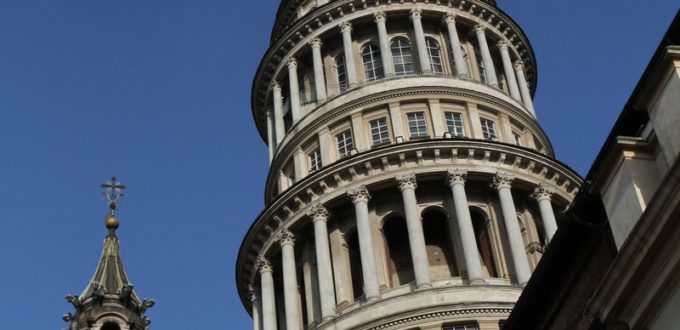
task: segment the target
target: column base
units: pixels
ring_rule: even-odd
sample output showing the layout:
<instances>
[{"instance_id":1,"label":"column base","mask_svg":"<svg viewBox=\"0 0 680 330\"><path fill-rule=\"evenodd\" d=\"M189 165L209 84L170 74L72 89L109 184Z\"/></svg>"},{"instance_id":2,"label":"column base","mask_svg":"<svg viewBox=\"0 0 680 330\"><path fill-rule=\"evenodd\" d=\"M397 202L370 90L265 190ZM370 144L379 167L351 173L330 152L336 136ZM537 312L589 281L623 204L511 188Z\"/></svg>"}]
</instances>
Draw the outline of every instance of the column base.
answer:
<instances>
[{"instance_id":1,"label":"column base","mask_svg":"<svg viewBox=\"0 0 680 330\"><path fill-rule=\"evenodd\" d=\"M327 316L323 317L320 323L322 324L323 323L329 322L335 319L336 317L336 315L332 315L334 316Z\"/></svg>"},{"instance_id":2,"label":"column base","mask_svg":"<svg viewBox=\"0 0 680 330\"><path fill-rule=\"evenodd\" d=\"M470 285L482 285L487 283L484 279L480 278L476 279L471 279L469 282Z\"/></svg>"},{"instance_id":3,"label":"column base","mask_svg":"<svg viewBox=\"0 0 680 330\"><path fill-rule=\"evenodd\" d=\"M417 286L416 290L422 290L431 289L433 287L432 284L426 283L427 284L422 284L419 286Z\"/></svg>"},{"instance_id":4,"label":"column base","mask_svg":"<svg viewBox=\"0 0 680 330\"><path fill-rule=\"evenodd\" d=\"M381 297L379 296L377 297L371 297L366 299L366 303L368 304L377 302L381 300Z\"/></svg>"}]
</instances>

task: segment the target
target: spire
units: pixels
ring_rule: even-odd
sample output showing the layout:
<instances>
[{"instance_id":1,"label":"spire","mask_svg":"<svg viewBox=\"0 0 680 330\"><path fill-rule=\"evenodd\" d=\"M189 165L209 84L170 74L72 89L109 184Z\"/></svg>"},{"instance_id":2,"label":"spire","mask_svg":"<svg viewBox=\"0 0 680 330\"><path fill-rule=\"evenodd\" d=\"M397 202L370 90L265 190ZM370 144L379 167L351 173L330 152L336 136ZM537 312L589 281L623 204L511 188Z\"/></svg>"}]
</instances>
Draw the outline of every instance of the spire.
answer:
<instances>
[{"instance_id":1,"label":"spire","mask_svg":"<svg viewBox=\"0 0 680 330\"><path fill-rule=\"evenodd\" d=\"M126 273L121 259L119 241L115 231L120 227L115 214L119 200L124 196L122 192L126 187L119 183L114 176L110 181L102 185L109 208L105 221L105 225L108 230L108 234L104 240L102 253L94 275L80 296L67 295L65 299L75 307L75 315L68 313L62 318L71 325L70 330L90 329L92 327L106 329L122 329L126 327L132 330L146 330L151 321L143 314L156 303L150 299L140 299Z\"/></svg>"}]
</instances>

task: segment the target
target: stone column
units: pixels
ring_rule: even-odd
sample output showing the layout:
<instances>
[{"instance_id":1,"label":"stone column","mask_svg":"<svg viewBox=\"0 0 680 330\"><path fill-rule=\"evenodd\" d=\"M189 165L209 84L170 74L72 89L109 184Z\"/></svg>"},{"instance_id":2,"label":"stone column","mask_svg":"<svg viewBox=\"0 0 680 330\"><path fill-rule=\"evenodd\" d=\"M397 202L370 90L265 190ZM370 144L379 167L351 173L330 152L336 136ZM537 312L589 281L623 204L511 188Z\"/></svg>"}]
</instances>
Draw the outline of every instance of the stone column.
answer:
<instances>
[{"instance_id":1,"label":"stone column","mask_svg":"<svg viewBox=\"0 0 680 330\"><path fill-rule=\"evenodd\" d=\"M515 70L520 90L523 102L525 106L530 112L535 118L536 116L530 90L526 78L524 70L524 63L521 61L515 61L514 66Z\"/></svg>"},{"instance_id":2,"label":"stone column","mask_svg":"<svg viewBox=\"0 0 680 330\"><path fill-rule=\"evenodd\" d=\"M272 84L273 97L274 113L274 132L275 130L277 149L278 146L285 136L285 126L283 116L283 106L282 89L278 83L275 80Z\"/></svg>"},{"instance_id":3,"label":"stone column","mask_svg":"<svg viewBox=\"0 0 680 330\"><path fill-rule=\"evenodd\" d=\"M447 174L447 184L451 187L458 228L460 234L464 257L464 261L467 271L468 280L472 284L485 283L481 266L479 252L477 246L476 237L470 213L465 189L465 185L467 177L467 171L459 170L449 170Z\"/></svg>"},{"instance_id":4,"label":"stone column","mask_svg":"<svg viewBox=\"0 0 680 330\"><path fill-rule=\"evenodd\" d=\"M535 188L532 196L538 201L540 211L544 229L545 231L546 243L551 241L558 228L557 226L555 217L551 202L551 196L555 193L552 189L547 186L543 184L541 184Z\"/></svg>"},{"instance_id":5,"label":"stone column","mask_svg":"<svg viewBox=\"0 0 680 330\"><path fill-rule=\"evenodd\" d=\"M277 330L277 315L275 297L274 284L272 272L273 272L272 267L268 260L260 256L255 267L260 271L261 281L262 307L262 330Z\"/></svg>"},{"instance_id":6,"label":"stone column","mask_svg":"<svg viewBox=\"0 0 680 330\"><path fill-rule=\"evenodd\" d=\"M271 165L271 163L273 159L275 145L274 129L273 116L271 110L266 111L267 131L267 139L268 149L269 161Z\"/></svg>"},{"instance_id":7,"label":"stone column","mask_svg":"<svg viewBox=\"0 0 680 330\"><path fill-rule=\"evenodd\" d=\"M511 185L515 178L511 175L499 172L493 179L493 187L498 191L502 212L507 234L508 241L517 279L519 285L524 286L529 279L531 274L529 264L516 210L511 191Z\"/></svg>"},{"instance_id":8,"label":"stone column","mask_svg":"<svg viewBox=\"0 0 680 330\"><path fill-rule=\"evenodd\" d=\"M325 79L323 67L323 61L321 53L321 47L322 43L319 38L315 38L311 40L310 45L312 49L313 59L313 64L315 83L316 101L319 103L323 102L327 99L326 90Z\"/></svg>"},{"instance_id":9,"label":"stone column","mask_svg":"<svg viewBox=\"0 0 680 330\"><path fill-rule=\"evenodd\" d=\"M317 205L307 211L307 215L313 219L314 227L316 255L317 262L318 280L322 319L325 321L334 318L336 314L335 306L336 306L335 294L333 284L333 274L329 244L329 238L327 226L327 222L329 215L328 211L321 205Z\"/></svg>"},{"instance_id":10,"label":"stone column","mask_svg":"<svg viewBox=\"0 0 680 330\"><path fill-rule=\"evenodd\" d=\"M384 70L386 76L391 77L395 75L393 60L391 50L388 39L386 27L386 16L385 12L381 11L375 14L375 21L377 25L378 32L379 42Z\"/></svg>"},{"instance_id":11,"label":"stone column","mask_svg":"<svg viewBox=\"0 0 680 330\"><path fill-rule=\"evenodd\" d=\"M432 71L429 55L427 50L425 37L422 25L422 9L413 9L410 16L413 23L414 28L416 45L421 71L421 72L426 73L431 73Z\"/></svg>"},{"instance_id":12,"label":"stone column","mask_svg":"<svg viewBox=\"0 0 680 330\"><path fill-rule=\"evenodd\" d=\"M253 329L256 330L262 330L262 325L261 300L258 293L254 287L250 286L249 289L249 294L251 299L252 307Z\"/></svg>"},{"instance_id":13,"label":"stone column","mask_svg":"<svg viewBox=\"0 0 680 330\"><path fill-rule=\"evenodd\" d=\"M341 32L342 32L346 71L347 75L347 80L350 88L356 87L358 85L357 74L354 56L353 47L352 35L351 34L352 30L352 26L350 22L345 22L340 25Z\"/></svg>"},{"instance_id":14,"label":"stone column","mask_svg":"<svg viewBox=\"0 0 680 330\"><path fill-rule=\"evenodd\" d=\"M402 193L405 214L408 232L410 249L413 263L416 282L417 289L432 287L431 282L428 259L422 224L418 211L418 207L415 192L417 185L415 174L411 173L397 176L396 180Z\"/></svg>"},{"instance_id":15,"label":"stone column","mask_svg":"<svg viewBox=\"0 0 680 330\"><path fill-rule=\"evenodd\" d=\"M277 234L276 238L281 246L282 263L283 273L283 279L286 326L286 330L301 330L302 327L298 288L294 250L294 237L292 233L285 228Z\"/></svg>"},{"instance_id":16,"label":"stone column","mask_svg":"<svg viewBox=\"0 0 680 330\"><path fill-rule=\"evenodd\" d=\"M457 76L460 78L466 79L470 76L468 71L467 64L462 51L458 33L455 20L456 16L452 13L448 13L445 17L445 21L447 25L454 60Z\"/></svg>"},{"instance_id":17,"label":"stone column","mask_svg":"<svg viewBox=\"0 0 680 330\"><path fill-rule=\"evenodd\" d=\"M365 296L366 300L370 302L380 299L377 271L371 227L369 222L368 203L371 197L369 192L365 186L362 186L357 189L348 191L348 195L351 199L355 206L357 229L360 251L360 256L362 268Z\"/></svg>"},{"instance_id":18,"label":"stone column","mask_svg":"<svg viewBox=\"0 0 680 330\"><path fill-rule=\"evenodd\" d=\"M492 86L497 88L499 87L498 80L496 75L495 68L490 52L487 41L485 33L486 28L482 25L476 25L474 29L476 33L481 53L487 80L487 83Z\"/></svg>"},{"instance_id":19,"label":"stone column","mask_svg":"<svg viewBox=\"0 0 680 330\"><path fill-rule=\"evenodd\" d=\"M512 98L516 100L521 102L521 97L517 82L517 80L513 66L510 56L509 50L509 46L508 42L503 40L503 41L498 42L498 47L500 51L504 70L505 74L508 84L509 91Z\"/></svg>"},{"instance_id":20,"label":"stone column","mask_svg":"<svg viewBox=\"0 0 680 330\"><path fill-rule=\"evenodd\" d=\"M300 93L298 80L297 67L297 60L291 57L287 60L286 64L288 68L289 78L290 101L292 116L292 122L295 123L300 119L301 115L301 110Z\"/></svg>"}]
</instances>

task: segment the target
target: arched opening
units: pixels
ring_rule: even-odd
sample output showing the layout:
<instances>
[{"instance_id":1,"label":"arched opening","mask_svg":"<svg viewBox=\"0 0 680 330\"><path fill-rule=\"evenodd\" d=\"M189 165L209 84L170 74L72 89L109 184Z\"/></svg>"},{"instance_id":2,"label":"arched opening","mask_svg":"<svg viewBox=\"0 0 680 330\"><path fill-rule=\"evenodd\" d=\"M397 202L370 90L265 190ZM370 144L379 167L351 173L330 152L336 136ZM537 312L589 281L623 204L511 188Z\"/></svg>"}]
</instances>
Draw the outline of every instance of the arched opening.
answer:
<instances>
[{"instance_id":1,"label":"arched opening","mask_svg":"<svg viewBox=\"0 0 680 330\"><path fill-rule=\"evenodd\" d=\"M406 222L404 218L400 217L393 217L384 222L383 227L383 231L387 246L387 253L388 269L390 276L390 281L393 288L409 283L415 280L415 275L413 270L413 266Z\"/></svg>"},{"instance_id":2,"label":"arched opening","mask_svg":"<svg viewBox=\"0 0 680 330\"><path fill-rule=\"evenodd\" d=\"M490 277L498 277L491 243L491 235L489 229L489 222L482 212L476 209L472 208L470 210L477 246L484 275Z\"/></svg>"},{"instance_id":3,"label":"arched opening","mask_svg":"<svg viewBox=\"0 0 680 330\"><path fill-rule=\"evenodd\" d=\"M379 46L369 43L364 46L361 51L362 59L364 68L365 78L367 82L378 80L384 78L384 70Z\"/></svg>"},{"instance_id":4,"label":"arched opening","mask_svg":"<svg viewBox=\"0 0 680 330\"><path fill-rule=\"evenodd\" d=\"M455 260L453 248L453 243L450 235L451 231L447 220L447 216L442 212L438 210L430 210L423 213L423 228L428 258L430 273L433 280L450 278L456 276L458 272L455 266Z\"/></svg>"},{"instance_id":5,"label":"arched opening","mask_svg":"<svg viewBox=\"0 0 680 330\"><path fill-rule=\"evenodd\" d=\"M106 322L101 328L101 330L120 330L120 326L115 322Z\"/></svg>"},{"instance_id":6,"label":"arched opening","mask_svg":"<svg viewBox=\"0 0 680 330\"><path fill-rule=\"evenodd\" d=\"M442 60L441 49L440 44L433 38L426 38L426 44L432 72L438 74L442 74L444 71Z\"/></svg>"},{"instance_id":7,"label":"arched opening","mask_svg":"<svg viewBox=\"0 0 680 330\"><path fill-rule=\"evenodd\" d=\"M363 286L363 275L361 265L361 258L357 232L358 231L354 230L346 235L346 242L348 251L353 295L353 300L356 301L362 296L364 295Z\"/></svg>"},{"instance_id":8,"label":"arched opening","mask_svg":"<svg viewBox=\"0 0 680 330\"><path fill-rule=\"evenodd\" d=\"M413 63L413 59L410 42L407 39L399 37L401 38L395 38L391 43L391 50L395 72L396 75L404 75L411 74L415 73Z\"/></svg>"}]
</instances>

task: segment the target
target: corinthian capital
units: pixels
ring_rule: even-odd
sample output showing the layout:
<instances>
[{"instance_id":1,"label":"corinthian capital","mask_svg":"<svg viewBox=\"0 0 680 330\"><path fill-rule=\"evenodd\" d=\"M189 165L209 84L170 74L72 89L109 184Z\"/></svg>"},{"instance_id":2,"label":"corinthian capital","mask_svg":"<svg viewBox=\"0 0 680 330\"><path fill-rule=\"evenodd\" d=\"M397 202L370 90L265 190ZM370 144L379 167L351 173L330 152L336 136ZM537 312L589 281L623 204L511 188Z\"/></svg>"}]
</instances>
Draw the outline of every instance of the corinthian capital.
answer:
<instances>
[{"instance_id":1,"label":"corinthian capital","mask_svg":"<svg viewBox=\"0 0 680 330\"><path fill-rule=\"evenodd\" d=\"M386 20L386 13L383 11L379 11L374 15L376 23L377 22L385 22Z\"/></svg>"},{"instance_id":2,"label":"corinthian capital","mask_svg":"<svg viewBox=\"0 0 680 330\"><path fill-rule=\"evenodd\" d=\"M289 57L286 61L286 65L287 65L289 69L297 69L297 60L293 57Z\"/></svg>"},{"instance_id":3,"label":"corinthian capital","mask_svg":"<svg viewBox=\"0 0 680 330\"><path fill-rule=\"evenodd\" d=\"M356 189L347 191L347 195L349 196L353 203L363 202L367 202L369 201L371 197L370 193L366 187L366 186L362 185Z\"/></svg>"},{"instance_id":4,"label":"corinthian capital","mask_svg":"<svg viewBox=\"0 0 680 330\"><path fill-rule=\"evenodd\" d=\"M485 34L486 27L481 24L478 24L474 26L474 31L478 34Z\"/></svg>"},{"instance_id":5,"label":"corinthian capital","mask_svg":"<svg viewBox=\"0 0 680 330\"><path fill-rule=\"evenodd\" d=\"M274 82L273 80L271 84L272 90L274 90L280 92L282 89L278 82L274 80Z\"/></svg>"},{"instance_id":6,"label":"corinthian capital","mask_svg":"<svg viewBox=\"0 0 680 330\"><path fill-rule=\"evenodd\" d=\"M257 261L255 265L255 268L261 273L270 272L274 271L271 264L264 256L260 256Z\"/></svg>"},{"instance_id":7,"label":"corinthian capital","mask_svg":"<svg viewBox=\"0 0 680 330\"><path fill-rule=\"evenodd\" d=\"M295 237L294 236L289 230L284 228L275 236L275 238L279 243L281 246L288 245L294 245L295 241Z\"/></svg>"},{"instance_id":8,"label":"corinthian capital","mask_svg":"<svg viewBox=\"0 0 680 330\"><path fill-rule=\"evenodd\" d=\"M493 179L492 186L495 189L499 190L503 188L511 188L512 184L514 180L515 179L513 175L507 173L497 172Z\"/></svg>"},{"instance_id":9,"label":"corinthian capital","mask_svg":"<svg viewBox=\"0 0 680 330\"><path fill-rule=\"evenodd\" d=\"M411 19L421 19L422 15L422 10L418 8L417 8L410 10L410 15Z\"/></svg>"},{"instance_id":10,"label":"corinthian capital","mask_svg":"<svg viewBox=\"0 0 680 330\"><path fill-rule=\"evenodd\" d=\"M446 14L445 13L444 19L443 17L445 23L456 23L456 16L454 13L450 13L450 12Z\"/></svg>"},{"instance_id":11,"label":"corinthian capital","mask_svg":"<svg viewBox=\"0 0 680 330\"><path fill-rule=\"evenodd\" d=\"M451 186L453 186L457 184L464 185L465 185L467 178L467 176L468 172L464 170L449 170L447 173L447 183Z\"/></svg>"},{"instance_id":12,"label":"corinthian capital","mask_svg":"<svg viewBox=\"0 0 680 330\"><path fill-rule=\"evenodd\" d=\"M497 43L497 47L502 50L507 50L509 46L508 42L506 40L502 40Z\"/></svg>"},{"instance_id":13,"label":"corinthian capital","mask_svg":"<svg viewBox=\"0 0 680 330\"><path fill-rule=\"evenodd\" d=\"M523 70L524 68L524 62L520 60L516 61L515 61L513 65L516 70Z\"/></svg>"},{"instance_id":14,"label":"corinthian capital","mask_svg":"<svg viewBox=\"0 0 680 330\"><path fill-rule=\"evenodd\" d=\"M320 204L314 206L306 212L306 215L313 219L314 222L319 221L327 221L330 214L325 207L324 207Z\"/></svg>"},{"instance_id":15,"label":"corinthian capital","mask_svg":"<svg viewBox=\"0 0 680 330\"><path fill-rule=\"evenodd\" d=\"M346 21L347 22L344 22L339 25L341 30L341 32L345 33L346 32L351 33L352 31L352 25L351 23Z\"/></svg>"},{"instance_id":16,"label":"corinthian capital","mask_svg":"<svg viewBox=\"0 0 680 330\"><path fill-rule=\"evenodd\" d=\"M397 182L400 190L402 191L406 189L416 189L417 187L417 183L415 173L407 173L409 174L398 175L395 179Z\"/></svg>"},{"instance_id":17,"label":"corinthian capital","mask_svg":"<svg viewBox=\"0 0 680 330\"><path fill-rule=\"evenodd\" d=\"M258 294L256 289L253 285L249 285L248 288L248 294L249 296L251 301L254 302L258 299Z\"/></svg>"},{"instance_id":18,"label":"corinthian capital","mask_svg":"<svg viewBox=\"0 0 680 330\"><path fill-rule=\"evenodd\" d=\"M309 45L313 48L320 48L322 46L322 42L320 38L316 37L312 39L311 39L309 43Z\"/></svg>"},{"instance_id":19,"label":"corinthian capital","mask_svg":"<svg viewBox=\"0 0 680 330\"><path fill-rule=\"evenodd\" d=\"M532 197L538 201L545 200L550 200L552 195L554 194L554 190L547 186L548 185L540 184L534 190L532 194Z\"/></svg>"}]
</instances>

